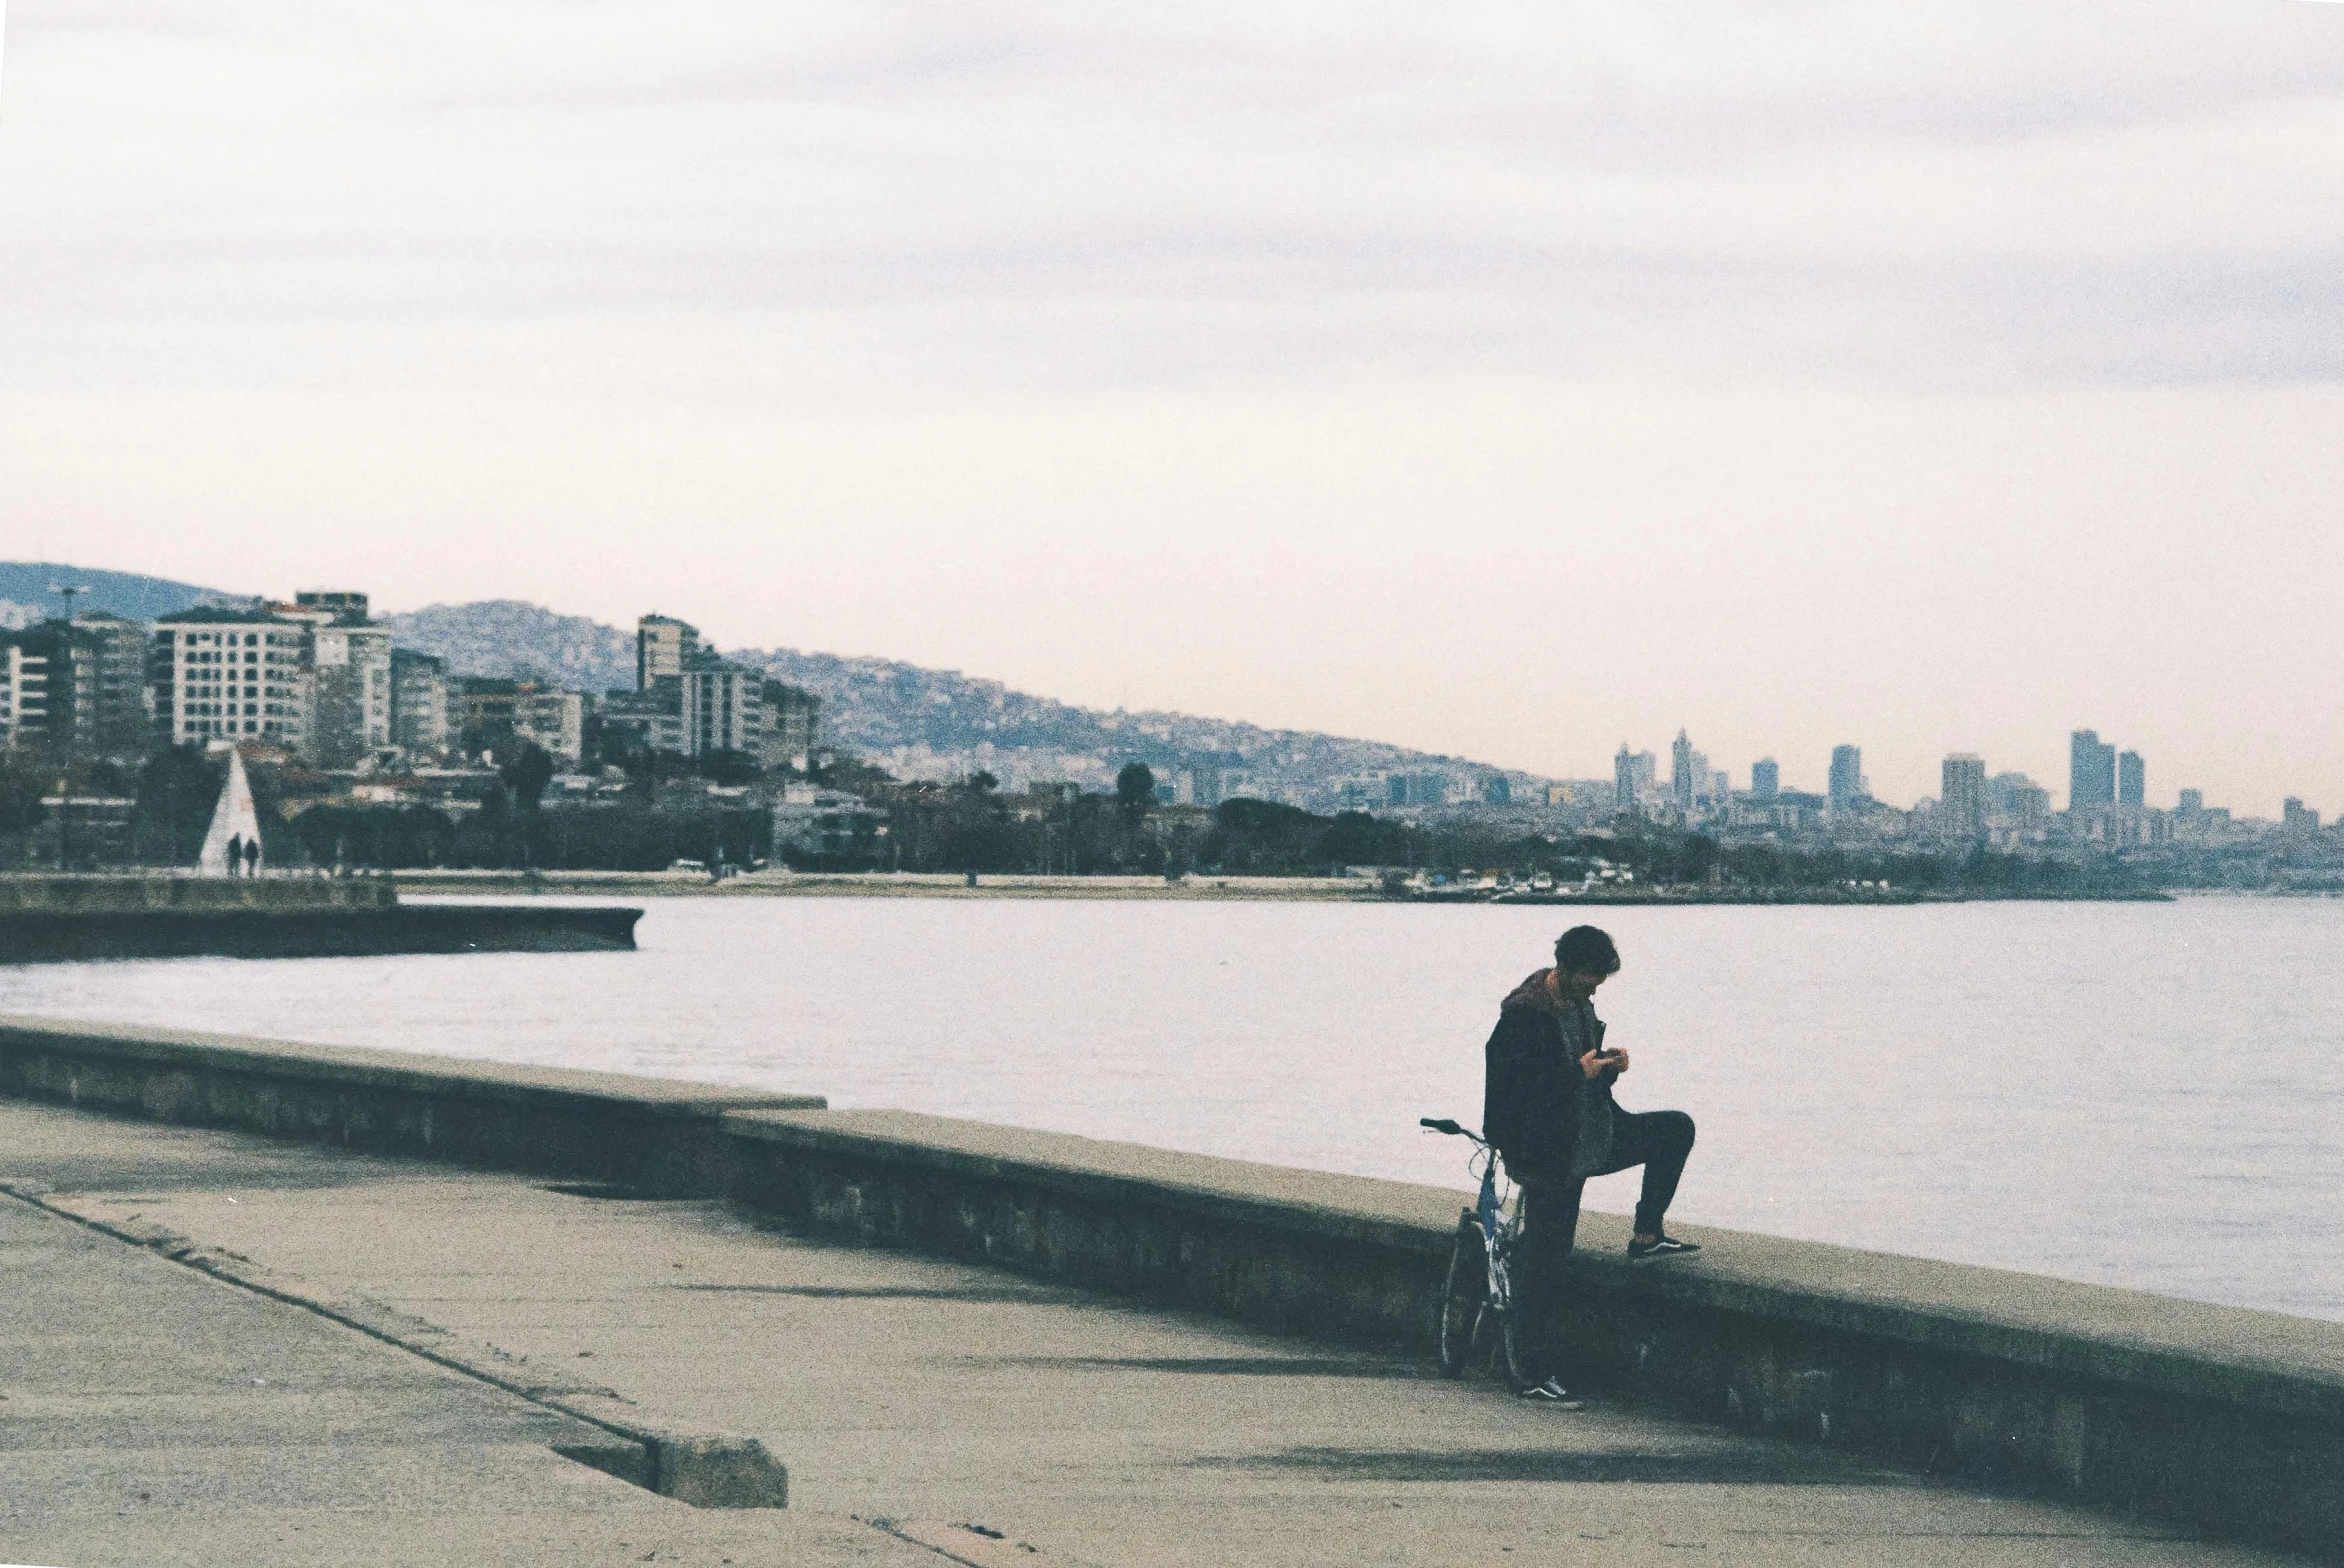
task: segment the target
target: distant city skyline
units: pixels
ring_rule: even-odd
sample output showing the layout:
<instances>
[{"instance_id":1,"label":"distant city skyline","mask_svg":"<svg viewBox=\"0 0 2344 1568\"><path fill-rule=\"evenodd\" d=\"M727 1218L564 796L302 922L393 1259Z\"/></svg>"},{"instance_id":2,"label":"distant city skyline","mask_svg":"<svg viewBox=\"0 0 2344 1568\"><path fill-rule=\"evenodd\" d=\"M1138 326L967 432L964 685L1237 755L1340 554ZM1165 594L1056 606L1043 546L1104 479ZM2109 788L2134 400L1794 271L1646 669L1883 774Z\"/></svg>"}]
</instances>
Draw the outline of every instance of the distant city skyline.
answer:
<instances>
[{"instance_id":1,"label":"distant city skyline","mask_svg":"<svg viewBox=\"0 0 2344 1568\"><path fill-rule=\"evenodd\" d=\"M1985 764L1972 753L1950 753L1943 759L1938 790L1901 799L1875 791L1864 770L1863 747L1851 742L1836 743L1825 761L1820 788L1803 781L1795 766L1787 783L1780 762L1772 755L1753 760L1744 770L1715 766L1708 754L1695 748L1682 725L1671 744L1667 794L1681 808L1746 794L1769 799L1778 792L1813 793L1841 809L1862 796L1905 810L1920 801L1944 801L1947 771L1956 754ZM2118 751L2089 728L2070 731L2063 809L2159 806L2146 789L2146 760L2137 750ZM700 645L698 628L676 617L652 614L641 617L639 630L635 674L638 685L655 673L678 674ZM42 596L55 602L15 605L19 617L66 613L74 597L73 568L60 565ZM2289 800L2300 808L2307 796L2291 790L2272 808L2253 801L2222 806L2241 817L2285 820ZM1643 771L1636 785L1616 784L1623 800L1637 798L1641 788L1655 783L1656 765L1649 751L1635 758ZM363 620L368 611L369 595L305 591L297 596L304 604L349 597ZM2177 789L2173 806L2185 812L2203 808L2207 791L2203 785ZM2039 785L2025 769L1996 767L1991 779L1998 800L2007 780ZM1597 773L1532 768L1522 770L1557 779L1593 779ZM1390 736L1363 735L1357 739L1405 746ZM1461 763L1503 767L1484 758L1458 758ZM1248 722L1242 715L1198 716ZM1964 795L1963 815L1975 814ZM1047 700L1054 693L1031 693Z\"/></svg>"}]
</instances>

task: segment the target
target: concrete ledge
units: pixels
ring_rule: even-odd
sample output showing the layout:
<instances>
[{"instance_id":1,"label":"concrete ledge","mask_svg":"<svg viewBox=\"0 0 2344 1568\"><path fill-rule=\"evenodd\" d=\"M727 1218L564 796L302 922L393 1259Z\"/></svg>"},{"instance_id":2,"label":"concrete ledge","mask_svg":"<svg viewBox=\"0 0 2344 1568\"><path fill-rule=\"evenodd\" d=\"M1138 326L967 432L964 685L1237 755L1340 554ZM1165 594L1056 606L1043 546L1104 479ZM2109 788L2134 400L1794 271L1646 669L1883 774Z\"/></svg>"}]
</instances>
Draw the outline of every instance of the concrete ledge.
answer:
<instances>
[{"instance_id":1,"label":"concrete ledge","mask_svg":"<svg viewBox=\"0 0 2344 1568\"><path fill-rule=\"evenodd\" d=\"M820 1108L824 1099L635 1077L397 1053L0 1015L0 1095L62 1103L167 1123L235 1129L371 1152L424 1156L458 1163L610 1183L661 1196L706 1196L720 1189L723 1157L718 1118L734 1108Z\"/></svg>"},{"instance_id":2,"label":"concrete ledge","mask_svg":"<svg viewBox=\"0 0 2344 1568\"><path fill-rule=\"evenodd\" d=\"M41 873L0 875L0 911L87 913L158 910L184 911L230 909L305 911L390 908L396 904L395 885L387 877L330 878L319 876L208 877L181 872L114 872L110 873Z\"/></svg>"},{"instance_id":3,"label":"concrete ledge","mask_svg":"<svg viewBox=\"0 0 2344 1568\"><path fill-rule=\"evenodd\" d=\"M1742 1233L1686 1230L1706 1246L1700 1257L1633 1266L1623 1257L1624 1220L1589 1214L1574 1263L1569 1325L1587 1380L1633 1400L1943 1470L2104 1503L2226 1535L2344 1559L2344 1325ZM732 1200L810 1230L967 1258L1273 1329L1424 1354L1463 1193L901 1113L746 1110L726 1115Z\"/></svg>"},{"instance_id":4,"label":"concrete ledge","mask_svg":"<svg viewBox=\"0 0 2344 1568\"><path fill-rule=\"evenodd\" d=\"M0 911L0 964L207 956L247 958L289 958L495 951L557 952L631 950L641 910L630 908L469 906L288 907L266 904L252 907L224 906Z\"/></svg>"}]
</instances>

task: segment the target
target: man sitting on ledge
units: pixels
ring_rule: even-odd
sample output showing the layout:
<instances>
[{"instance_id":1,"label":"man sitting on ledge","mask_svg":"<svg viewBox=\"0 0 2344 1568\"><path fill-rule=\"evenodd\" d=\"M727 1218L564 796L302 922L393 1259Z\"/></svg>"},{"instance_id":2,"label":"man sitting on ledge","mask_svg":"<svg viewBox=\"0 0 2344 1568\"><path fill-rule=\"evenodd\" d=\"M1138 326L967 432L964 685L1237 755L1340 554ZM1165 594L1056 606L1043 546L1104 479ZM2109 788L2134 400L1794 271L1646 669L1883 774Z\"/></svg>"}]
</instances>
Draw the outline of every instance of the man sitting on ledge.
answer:
<instances>
[{"instance_id":1,"label":"man sitting on ledge","mask_svg":"<svg viewBox=\"0 0 2344 1568\"><path fill-rule=\"evenodd\" d=\"M1514 1268L1515 1308L1521 1313L1531 1360L1523 1396L1578 1408L1560 1380L1557 1325L1562 1267L1573 1245L1585 1179L1642 1164L1646 1170L1627 1254L1634 1260L1697 1252L1698 1246L1666 1236L1662 1223L1695 1139L1694 1121L1683 1112L1628 1113L1615 1105L1611 1088L1631 1063L1625 1049L1604 1050L1605 1026L1592 1009L1592 995L1621 965L1609 934L1593 926L1577 926L1557 939L1554 968L1537 971L1506 997L1487 1046L1483 1135L1502 1153L1507 1173L1520 1187L1521 1249Z\"/></svg>"}]
</instances>

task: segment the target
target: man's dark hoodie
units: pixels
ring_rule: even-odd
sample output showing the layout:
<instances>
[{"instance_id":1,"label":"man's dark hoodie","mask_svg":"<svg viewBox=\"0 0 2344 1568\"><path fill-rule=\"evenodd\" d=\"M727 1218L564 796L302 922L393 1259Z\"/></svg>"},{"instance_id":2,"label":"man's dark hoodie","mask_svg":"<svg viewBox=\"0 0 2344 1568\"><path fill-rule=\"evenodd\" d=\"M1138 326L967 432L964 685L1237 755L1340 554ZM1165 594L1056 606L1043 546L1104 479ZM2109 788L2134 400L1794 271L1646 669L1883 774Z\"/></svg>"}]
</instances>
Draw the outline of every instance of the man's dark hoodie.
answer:
<instances>
[{"instance_id":1,"label":"man's dark hoodie","mask_svg":"<svg viewBox=\"0 0 2344 1568\"><path fill-rule=\"evenodd\" d=\"M1577 1060L1587 1051L1601 1049L1604 1027L1589 1004L1558 1000L1547 987L1550 970L1541 970L1528 977L1503 1000L1499 1020L1486 1045L1484 1136L1504 1154L1507 1170L1518 1182L1561 1182L1575 1174L1573 1168L1599 1165L1603 1151L1590 1149L1591 1161L1579 1161L1582 1123L1593 1120L1599 1138L1609 1145L1609 1071L1597 1082L1588 1081Z\"/></svg>"}]
</instances>

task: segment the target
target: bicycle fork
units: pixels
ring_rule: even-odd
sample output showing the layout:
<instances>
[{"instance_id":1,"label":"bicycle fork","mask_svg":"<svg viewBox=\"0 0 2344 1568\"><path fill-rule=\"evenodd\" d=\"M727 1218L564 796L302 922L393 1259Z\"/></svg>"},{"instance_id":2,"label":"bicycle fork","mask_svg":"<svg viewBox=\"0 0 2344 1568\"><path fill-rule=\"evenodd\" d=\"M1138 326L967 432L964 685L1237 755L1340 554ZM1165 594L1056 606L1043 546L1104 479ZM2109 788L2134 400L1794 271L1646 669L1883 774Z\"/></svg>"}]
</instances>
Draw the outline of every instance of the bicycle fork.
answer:
<instances>
[{"instance_id":1,"label":"bicycle fork","mask_svg":"<svg viewBox=\"0 0 2344 1568\"><path fill-rule=\"evenodd\" d=\"M1511 1309L1511 1298L1509 1269L1510 1255L1493 1170L1484 1169L1475 1213L1485 1246L1487 1273L1487 1301L1490 1308L1501 1314Z\"/></svg>"}]
</instances>

